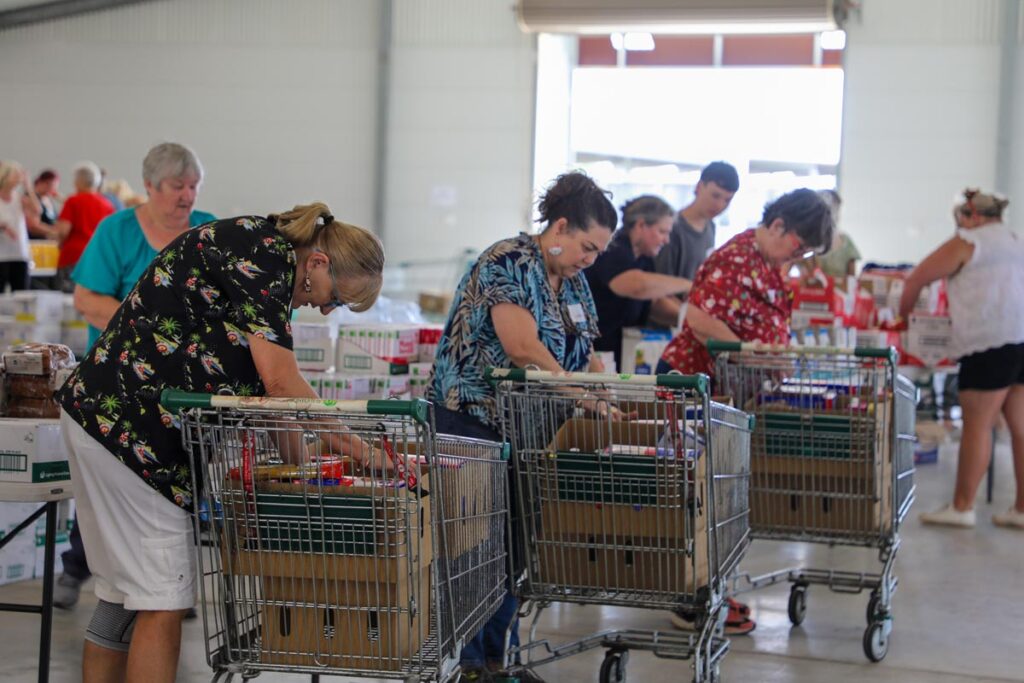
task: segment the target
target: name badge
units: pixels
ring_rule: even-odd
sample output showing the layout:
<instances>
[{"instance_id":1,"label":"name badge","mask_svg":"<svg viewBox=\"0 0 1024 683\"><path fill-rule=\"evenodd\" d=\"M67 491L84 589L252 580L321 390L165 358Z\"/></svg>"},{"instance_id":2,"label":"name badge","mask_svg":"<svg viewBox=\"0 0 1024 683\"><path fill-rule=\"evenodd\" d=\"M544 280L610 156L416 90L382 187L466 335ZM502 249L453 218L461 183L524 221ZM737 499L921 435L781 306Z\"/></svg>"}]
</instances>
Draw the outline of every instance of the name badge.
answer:
<instances>
[{"instance_id":1,"label":"name badge","mask_svg":"<svg viewBox=\"0 0 1024 683\"><path fill-rule=\"evenodd\" d=\"M568 310L570 318L574 323L582 323L586 322L586 316L582 305L578 303L576 304L571 304L568 306Z\"/></svg>"}]
</instances>

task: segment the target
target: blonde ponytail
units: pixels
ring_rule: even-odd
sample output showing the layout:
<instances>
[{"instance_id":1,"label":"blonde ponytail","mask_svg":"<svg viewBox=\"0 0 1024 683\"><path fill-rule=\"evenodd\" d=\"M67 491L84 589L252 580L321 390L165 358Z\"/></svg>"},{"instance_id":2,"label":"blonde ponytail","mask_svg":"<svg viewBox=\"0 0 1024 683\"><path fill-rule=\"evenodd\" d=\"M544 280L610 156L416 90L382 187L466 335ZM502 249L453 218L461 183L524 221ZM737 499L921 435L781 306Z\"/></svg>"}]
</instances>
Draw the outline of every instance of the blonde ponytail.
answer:
<instances>
[{"instance_id":1,"label":"blonde ponytail","mask_svg":"<svg viewBox=\"0 0 1024 683\"><path fill-rule=\"evenodd\" d=\"M376 236L363 228L336 220L326 204L317 202L307 205L297 206L288 212L269 216L270 220L276 223L277 230L295 247L309 247L318 249L327 255L331 262L341 296L345 298L350 310L358 313L371 308L380 294L385 256L381 242Z\"/></svg>"}]
</instances>

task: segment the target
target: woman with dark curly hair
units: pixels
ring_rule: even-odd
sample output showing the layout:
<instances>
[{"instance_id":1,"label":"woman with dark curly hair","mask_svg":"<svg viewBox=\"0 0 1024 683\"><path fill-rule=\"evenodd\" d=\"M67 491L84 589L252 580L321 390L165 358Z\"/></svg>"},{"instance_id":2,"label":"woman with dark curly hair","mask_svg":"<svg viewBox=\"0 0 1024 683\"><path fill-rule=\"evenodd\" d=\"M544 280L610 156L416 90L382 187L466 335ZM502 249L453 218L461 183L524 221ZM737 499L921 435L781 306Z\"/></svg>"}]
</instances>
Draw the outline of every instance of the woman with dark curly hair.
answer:
<instances>
[{"instance_id":1,"label":"woman with dark curly hair","mask_svg":"<svg viewBox=\"0 0 1024 683\"><path fill-rule=\"evenodd\" d=\"M584 272L608 246L616 221L616 212L604 191L582 172L571 172L558 177L540 200L539 210L544 229L537 235L522 234L500 241L485 250L463 278L458 288L438 350L427 394L434 405L437 432L501 441L501 426L494 389L483 376L488 365L501 368L534 366L553 372L597 370L593 340L598 335L597 312ZM464 680L486 680L489 671L503 666L505 633L516 616L517 603L510 591L494 615L462 651ZM518 632L513 625L511 645L518 646Z\"/></svg>"}]
</instances>

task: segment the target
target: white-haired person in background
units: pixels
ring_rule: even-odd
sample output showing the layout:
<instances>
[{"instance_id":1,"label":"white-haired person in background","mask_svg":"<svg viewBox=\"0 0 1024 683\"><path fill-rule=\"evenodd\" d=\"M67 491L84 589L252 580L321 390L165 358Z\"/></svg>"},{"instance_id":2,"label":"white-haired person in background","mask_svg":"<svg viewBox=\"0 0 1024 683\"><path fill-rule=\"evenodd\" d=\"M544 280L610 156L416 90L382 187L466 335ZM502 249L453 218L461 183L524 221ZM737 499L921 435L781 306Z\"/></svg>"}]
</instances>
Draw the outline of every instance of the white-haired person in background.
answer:
<instances>
[{"instance_id":1,"label":"white-haired person in background","mask_svg":"<svg viewBox=\"0 0 1024 683\"><path fill-rule=\"evenodd\" d=\"M71 275L74 285L75 305L89 324L88 344L90 348L151 262L164 247L188 229L217 219L212 214L192 209L203 175L202 165L192 149L176 143L163 143L151 148L143 162L143 178L149 198L144 204L114 213L100 222ZM81 586L91 575L77 520L70 535L71 548L62 554L63 573L57 580L54 592L54 606L69 610L78 602Z\"/></svg>"},{"instance_id":2,"label":"white-haired person in background","mask_svg":"<svg viewBox=\"0 0 1024 683\"><path fill-rule=\"evenodd\" d=\"M963 192L964 201L955 207L956 235L932 252L908 275L900 303L900 315L906 317L912 310L922 288L940 278L948 278L948 292L954 352L960 363L959 378L960 402L963 412L963 427L953 501L937 511L921 514L922 523L972 528L977 520L974 505L977 489L990 461L992 432L1001 413L1005 416L1011 435L1016 484L1016 501L1007 512L993 515L994 525L1024 530L1024 240L1001 221L1008 199L970 189Z\"/></svg>"},{"instance_id":3,"label":"white-haired person in background","mask_svg":"<svg viewBox=\"0 0 1024 683\"><path fill-rule=\"evenodd\" d=\"M74 169L73 178L75 193L66 200L54 226L55 237L60 242L60 251L57 267L57 279L59 288L63 291L72 292L75 285L70 276L100 222L116 210L109 200L100 193L101 172L98 166L91 162L83 162Z\"/></svg>"}]
</instances>

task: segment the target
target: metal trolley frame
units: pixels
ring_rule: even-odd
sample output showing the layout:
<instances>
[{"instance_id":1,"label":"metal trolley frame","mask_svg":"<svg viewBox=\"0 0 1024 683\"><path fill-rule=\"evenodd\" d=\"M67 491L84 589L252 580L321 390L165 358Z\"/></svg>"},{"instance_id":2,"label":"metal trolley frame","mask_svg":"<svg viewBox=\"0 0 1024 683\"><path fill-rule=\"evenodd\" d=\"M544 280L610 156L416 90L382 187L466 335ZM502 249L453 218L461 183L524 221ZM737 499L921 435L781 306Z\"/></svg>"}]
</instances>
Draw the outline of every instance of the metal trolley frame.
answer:
<instances>
[{"instance_id":1,"label":"metal trolley frame","mask_svg":"<svg viewBox=\"0 0 1024 683\"><path fill-rule=\"evenodd\" d=\"M420 681L447 681L458 674L461 647L498 608L506 592L507 475L508 449L503 444L434 433L431 408L426 401L345 401L230 397L166 391L161 400L169 420L180 421L184 446L192 456L196 522L208 540L197 549L207 660L215 672L214 681L253 677L263 671L340 675ZM358 477L342 459L320 454L362 448L353 437L376 449L379 476Z\"/></svg>"},{"instance_id":2,"label":"metal trolley frame","mask_svg":"<svg viewBox=\"0 0 1024 683\"><path fill-rule=\"evenodd\" d=\"M729 646L721 636L725 579L740 560L748 544L749 417L741 411L709 401L707 376L637 376L488 369L488 377L496 383L504 430L514 453L513 576L520 577L516 589L523 617L533 614L527 641L507 655L510 674L599 647L608 649L599 673L602 683L624 681L629 650L645 650L664 658L691 659L695 681L719 680L719 664ZM687 611L695 617L695 633L609 629L557 647L536 635L541 610L555 602Z\"/></svg>"},{"instance_id":3,"label":"metal trolley frame","mask_svg":"<svg viewBox=\"0 0 1024 683\"><path fill-rule=\"evenodd\" d=\"M799 626L805 618L809 585L824 585L834 592L857 594L870 589L862 646L867 657L876 663L886 656L893 624L892 597L898 583L892 569L900 543L899 528L915 498L913 451L916 390L910 381L897 373L897 351L892 348L791 347L749 343L710 341L707 346L716 359L716 391L733 397L737 406L755 414L756 423L751 446L751 538L877 548L882 570L878 573L793 567L755 576L745 573L732 577L732 595L787 581L792 584L787 610L792 623Z\"/></svg>"}]
</instances>

